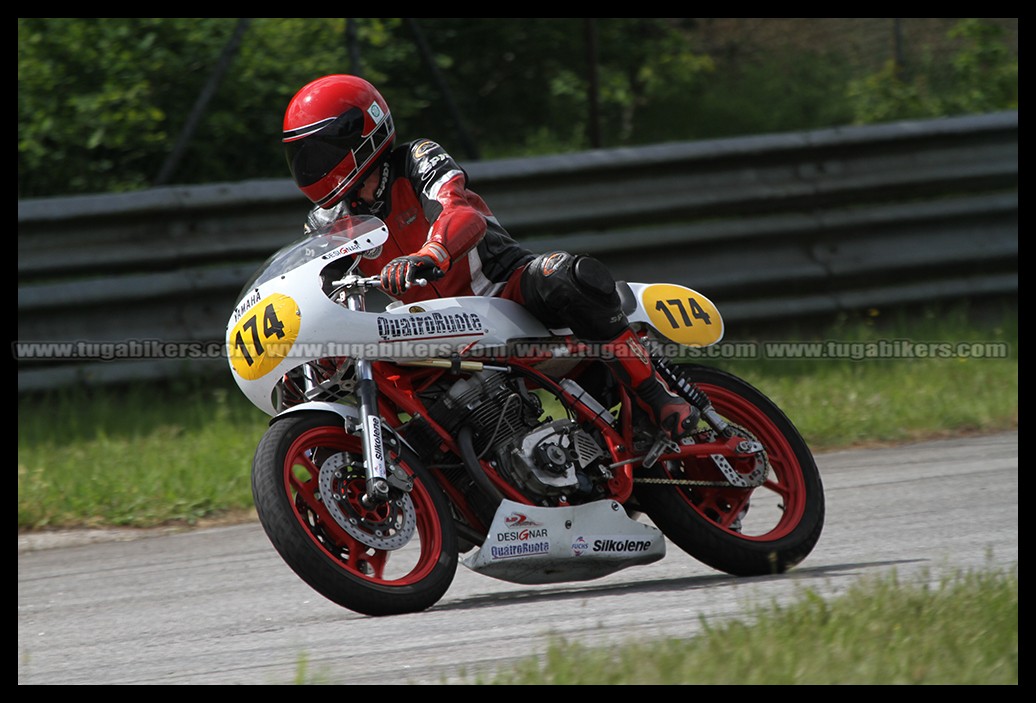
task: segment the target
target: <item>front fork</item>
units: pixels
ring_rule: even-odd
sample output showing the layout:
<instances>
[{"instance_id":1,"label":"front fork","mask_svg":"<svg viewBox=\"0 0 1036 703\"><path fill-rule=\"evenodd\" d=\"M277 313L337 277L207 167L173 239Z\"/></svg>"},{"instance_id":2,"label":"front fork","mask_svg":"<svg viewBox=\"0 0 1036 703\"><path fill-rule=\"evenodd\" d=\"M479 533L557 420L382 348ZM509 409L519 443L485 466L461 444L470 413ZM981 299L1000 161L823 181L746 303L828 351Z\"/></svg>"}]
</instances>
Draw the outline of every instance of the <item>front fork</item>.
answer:
<instances>
[{"instance_id":1,"label":"front fork","mask_svg":"<svg viewBox=\"0 0 1036 703\"><path fill-rule=\"evenodd\" d=\"M372 508L388 500L389 487L380 416L378 410L378 394L373 372L372 361L365 359L356 359L357 384L364 462L366 493L360 500L365 506ZM347 306L351 311L365 311L365 287L361 287L345 297Z\"/></svg>"},{"instance_id":2,"label":"front fork","mask_svg":"<svg viewBox=\"0 0 1036 703\"><path fill-rule=\"evenodd\" d=\"M372 364L369 360L361 359L356 361L357 383L357 394L359 401L360 420L363 430L362 437L366 483L366 492L361 501L369 507L388 500L389 488L380 416L378 411L377 390L373 375Z\"/></svg>"}]
</instances>

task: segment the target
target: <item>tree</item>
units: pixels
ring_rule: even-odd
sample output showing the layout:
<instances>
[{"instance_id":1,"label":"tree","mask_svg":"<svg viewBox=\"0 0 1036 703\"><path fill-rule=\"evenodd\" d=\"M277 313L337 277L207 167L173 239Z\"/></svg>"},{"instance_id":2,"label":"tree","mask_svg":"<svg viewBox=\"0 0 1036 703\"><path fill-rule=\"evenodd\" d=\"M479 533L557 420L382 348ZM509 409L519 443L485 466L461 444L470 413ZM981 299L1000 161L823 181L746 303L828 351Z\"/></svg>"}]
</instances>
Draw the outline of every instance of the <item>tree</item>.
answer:
<instances>
[{"instance_id":1,"label":"tree","mask_svg":"<svg viewBox=\"0 0 1036 703\"><path fill-rule=\"evenodd\" d=\"M185 184L288 177L280 140L284 107L298 89L318 76L356 70L377 85L391 105L400 140L433 137L462 159L514 157L612 147L835 126L850 123L1017 108L1017 50L1009 50L999 25L980 20L962 20L944 41L954 43L952 59L928 57L909 65L906 75L896 63L866 74L845 55L835 35L822 47L797 38L817 34L798 30L823 20L782 20L781 44L740 51L743 38L721 37L706 54L701 27L713 21L682 18L253 18L235 47L236 18L18 18L18 66L19 198L138 190L162 182ZM858 24L839 30L858 38ZM772 27L775 20L756 20L752 25ZM887 37L873 37L876 46L887 47Z\"/></svg>"},{"instance_id":2,"label":"tree","mask_svg":"<svg viewBox=\"0 0 1036 703\"><path fill-rule=\"evenodd\" d=\"M849 82L847 93L854 109L854 121L861 124L896 119L921 118L985 112L1018 108L1018 59L1008 51L1002 27L980 19L965 19L956 24L948 33L948 38L957 42L957 49L948 61L926 51L919 65L904 73L899 65L891 60L875 73Z\"/></svg>"}]
</instances>

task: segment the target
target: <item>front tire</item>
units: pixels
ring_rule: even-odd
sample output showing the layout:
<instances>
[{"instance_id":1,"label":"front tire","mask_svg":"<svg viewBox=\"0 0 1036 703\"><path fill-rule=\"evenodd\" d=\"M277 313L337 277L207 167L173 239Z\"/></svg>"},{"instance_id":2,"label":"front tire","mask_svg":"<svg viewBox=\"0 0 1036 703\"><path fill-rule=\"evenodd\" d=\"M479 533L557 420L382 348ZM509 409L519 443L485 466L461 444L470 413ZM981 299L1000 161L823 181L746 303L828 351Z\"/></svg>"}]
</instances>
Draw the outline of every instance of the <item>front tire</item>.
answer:
<instances>
[{"instance_id":1,"label":"front tire","mask_svg":"<svg viewBox=\"0 0 1036 703\"><path fill-rule=\"evenodd\" d=\"M409 451L386 444L390 456L413 480L409 493L393 487L389 503L370 510L358 500L364 490L361 438L346 432L338 415L316 412L288 416L274 422L259 442L252 465L252 491L260 522L275 549L294 572L321 595L352 611L377 616L423 611L438 602L451 585L457 566L457 537L446 500L426 470ZM325 501L335 500L339 505L330 510Z\"/></svg>"},{"instance_id":2,"label":"front tire","mask_svg":"<svg viewBox=\"0 0 1036 703\"><path fill-rule=\"evenodd\" d=\"M675 366L682 379L694 384L709 397L715 410L744 437L762 443L767 464L765 481L757 487L683 485L661 481L681 480L690 483L722 483L724 476L708 458L683 462L660 462L648 470L641 469L634 480L647 479L647 483L636 483L636 498L644 511L664 534L688 554L719 571L740 576L782 573L802 561L818 543L825 519L825 499L820 475L809 448L789 419L768 397L746 382L729 373L705 366Z\"/></svg>"}]
</instances>

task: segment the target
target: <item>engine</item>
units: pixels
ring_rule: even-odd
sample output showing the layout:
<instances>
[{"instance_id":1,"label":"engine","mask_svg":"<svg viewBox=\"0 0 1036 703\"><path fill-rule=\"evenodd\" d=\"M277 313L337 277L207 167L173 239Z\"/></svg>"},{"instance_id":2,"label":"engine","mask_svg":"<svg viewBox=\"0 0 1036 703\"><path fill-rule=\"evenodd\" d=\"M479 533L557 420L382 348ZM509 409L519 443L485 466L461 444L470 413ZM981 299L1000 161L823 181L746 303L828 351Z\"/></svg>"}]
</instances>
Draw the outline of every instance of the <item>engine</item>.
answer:
<instances>
[{"instance_id":1,"label":"engine","mask_svg":"<svg viewBox=\"0 0 1036 703\"><path fill-rule=\"evenodd\" d=\"M601 476L603 467L598 467L597 462L605 454L591 436L570 419L546 422L527 434L498 449L497 457L514 482L534 493L545 496L560 495L570 495L574 492L589 492L593 486L589 469L597 468L596 475Z\"/></svg>"},{"instance_id":2,"label":"engine","mask_svg":"<svg viewBox=\"0 0 1036 703\"><path fill-rule=\"evenodd\" d=\"M528 389L520 379L514 379L501 371L473 376L456 382L429 409L433 419L454 435L466 424L474 429L474 448L478 458L488 458L502 475L525 493L551 499L591 494L598 483L612 476L601 459L606 455L592 435L571 419L542 418L543 407L539 397Z\"/></svg>"}]
</instances>

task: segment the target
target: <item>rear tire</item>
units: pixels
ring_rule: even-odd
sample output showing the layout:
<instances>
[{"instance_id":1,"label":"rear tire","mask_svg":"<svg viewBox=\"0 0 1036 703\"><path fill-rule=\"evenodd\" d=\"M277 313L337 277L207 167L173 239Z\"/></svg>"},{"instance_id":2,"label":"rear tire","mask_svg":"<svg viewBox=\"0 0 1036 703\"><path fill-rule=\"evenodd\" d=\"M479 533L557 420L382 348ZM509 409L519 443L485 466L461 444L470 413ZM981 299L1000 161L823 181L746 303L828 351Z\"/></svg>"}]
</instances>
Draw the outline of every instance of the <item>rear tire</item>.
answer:
<instances>
[{"instance_id":1,"label":"rear tire","mask_svg":"<svg viewBox=\"0 0 1036 703\"><path fill-rule=\"evenodd\" d=\"M260 441L253 460L252 488L259 519L274 548L299 577L327 599L356 612L376 616L415 612L429 608L441 599L452 583L457 568L458 542L447 501L427 471L408 450L385 443L389 457L414 479L409 494L393 487L390 502L373 510L365 508L358 500L364 489L361 439L344 431L340 416L324 412L292 414L274 422ZM339 506L338 514L354 518L347 531L323 502L329 484ZM321 490L321 465L330 471Z\"/></svg>"},{"instance_id":2,"label":"rear tire","mask_svg":"<svg viewBox=\"0 0 1036 703\"><path fill-rule=\"evenodd\" d=\"M715 410L747 438L762 442L769 465L765 482L756 488L683 486L671 484L636 483L636 497L640 506L665 535L689 555L722 572L742 576L782 573L800 562L816 547L825 520L825 500L821 478L812 454L793 424L773 402L751 385L729 373L702 366L676 366L676 370L708 396ZM697 481L723 481L723 475L709 459L684 462L660 462L648 470L640 469L636 479L675 479Z\"/></svg>"}]
</instances>

